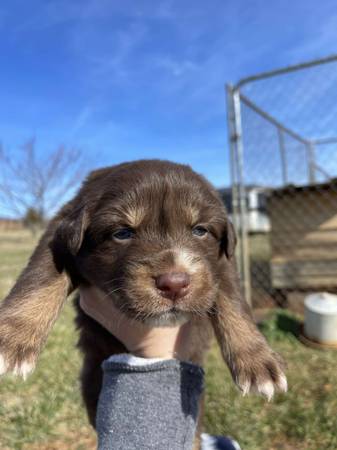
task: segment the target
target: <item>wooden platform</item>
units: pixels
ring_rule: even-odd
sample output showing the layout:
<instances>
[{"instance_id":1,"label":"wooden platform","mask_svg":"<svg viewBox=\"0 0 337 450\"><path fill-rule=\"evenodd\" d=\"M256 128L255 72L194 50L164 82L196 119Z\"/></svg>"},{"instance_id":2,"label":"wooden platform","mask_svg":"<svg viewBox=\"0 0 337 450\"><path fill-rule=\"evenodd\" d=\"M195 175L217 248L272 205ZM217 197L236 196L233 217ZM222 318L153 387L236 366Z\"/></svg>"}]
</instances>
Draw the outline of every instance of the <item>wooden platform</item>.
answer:
<instances>
[{"instance_id":1,"label":"wooden platform","mask_svg":"<svg viewBox=\"0 0 337 450\"><path fill-rule=\"evenodd\" d=\"M271 264L272 287L280 289L337 289L337 181L333 180L329 183L296 187L292 186L282 189L278 189L273 191L268 201L268 210L271 221L271 247L272 251Z\"/></svg>"}]
</instances>

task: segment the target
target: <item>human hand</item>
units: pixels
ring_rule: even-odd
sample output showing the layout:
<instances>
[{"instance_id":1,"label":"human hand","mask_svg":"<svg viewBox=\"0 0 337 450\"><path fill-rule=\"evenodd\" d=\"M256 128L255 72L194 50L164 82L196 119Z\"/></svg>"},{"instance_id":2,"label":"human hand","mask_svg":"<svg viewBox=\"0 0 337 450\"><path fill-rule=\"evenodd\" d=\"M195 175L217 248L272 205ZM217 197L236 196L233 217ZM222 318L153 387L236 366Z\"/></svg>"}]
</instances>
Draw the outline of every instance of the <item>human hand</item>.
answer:
<instances>
[{"instance_id":1,"label":"human hand","mask_svg":"<svg viewBox=\"0 0 337 450\"><path fill-rule=\"evenodd\" d=\"M113 301L108 297L102 291L95 287L80 287L80 305L84 312L98 322L126 346L125 347L134 355L145 358L152 358L188 360L188 349L190 348L191 332L191 323L189 322L179 326L157 327L153 327L136 320L131 319L114 306Z\"/></svg>"}]
</instances>

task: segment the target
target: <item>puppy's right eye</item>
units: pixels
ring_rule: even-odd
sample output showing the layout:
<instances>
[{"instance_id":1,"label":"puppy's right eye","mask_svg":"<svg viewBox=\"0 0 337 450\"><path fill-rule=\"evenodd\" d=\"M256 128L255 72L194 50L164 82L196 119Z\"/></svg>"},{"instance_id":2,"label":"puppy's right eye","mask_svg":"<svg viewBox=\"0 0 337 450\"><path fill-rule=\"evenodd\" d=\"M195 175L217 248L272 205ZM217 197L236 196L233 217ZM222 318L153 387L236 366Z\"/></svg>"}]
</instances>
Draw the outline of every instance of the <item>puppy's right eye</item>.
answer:
<instances>
[{"instance_id":1,"label":"puppy's right eye","mask_svg":"<svg viewBox=\"0 0 337 450\"><path fill-rule=\"evenodd\" d=\"M201 226L195 226L192 230L192 234L195 236L201 237L206 235L208 232L208 231L205 227Z\"/></svg>"},{"instance_id":2,"label":"puppy's right eye","mask_svg":"<svg viewBox=\"0 0 337 450\"><path fill-rule=\"evenodd\" d=\"M121 228L123 229L116 230L111 236L117 240L126 240L130 239L134 236L135 232L130 228Z\"/></svg>"}]
</instances>

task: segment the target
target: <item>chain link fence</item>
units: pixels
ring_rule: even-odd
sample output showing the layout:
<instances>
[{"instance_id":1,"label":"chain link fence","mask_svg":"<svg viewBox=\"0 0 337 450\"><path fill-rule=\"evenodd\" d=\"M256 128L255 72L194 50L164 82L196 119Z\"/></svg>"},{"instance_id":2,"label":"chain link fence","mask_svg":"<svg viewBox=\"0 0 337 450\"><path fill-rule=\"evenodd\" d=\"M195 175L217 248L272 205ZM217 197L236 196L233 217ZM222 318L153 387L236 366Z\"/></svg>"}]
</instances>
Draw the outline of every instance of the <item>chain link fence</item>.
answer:
<instances>
[{"instance_id":1,"label":"chain link fence","mask_svg":"<svg viewBox=\"0 0 337 450\"><path fill-rule=\"evenodd\" d=\"M228 120L230 147L232 185L230 211L238 233L238 261L247 300L256 307L272 303L283 304L310 291L337 291L337 56L322 59L246 78L233 86L227 86Z\"/></svg>"}]
</instances>

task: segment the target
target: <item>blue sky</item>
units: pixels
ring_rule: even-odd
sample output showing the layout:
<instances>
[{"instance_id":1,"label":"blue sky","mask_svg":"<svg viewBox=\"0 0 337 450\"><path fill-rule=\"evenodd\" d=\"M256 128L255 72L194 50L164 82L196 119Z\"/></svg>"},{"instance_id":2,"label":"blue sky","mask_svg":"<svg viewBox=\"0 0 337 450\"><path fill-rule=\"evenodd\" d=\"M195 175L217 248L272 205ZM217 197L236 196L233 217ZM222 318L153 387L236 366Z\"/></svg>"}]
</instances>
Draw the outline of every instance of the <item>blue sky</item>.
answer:
<instances>
[{"instance_id":1,"label":"blue sky","mask_svg":"<svg viewBox=\"0 0 337 450\"><path fill-rule=\"evenodd\" d=\"M39 151L46 154L61 143L82 149L91 167L110 165L126 160L157 157L187 163L204 174L217 186L228 185L229 179L224 84L254 73L337 52L337 5L335 0L316 1L312 0L207 0L160 0L156 1L104 0L2 0L0 7L0 141L15 157L18 146L32 136L36 137Z\"/></svg>"}]
</instances>

